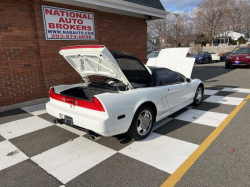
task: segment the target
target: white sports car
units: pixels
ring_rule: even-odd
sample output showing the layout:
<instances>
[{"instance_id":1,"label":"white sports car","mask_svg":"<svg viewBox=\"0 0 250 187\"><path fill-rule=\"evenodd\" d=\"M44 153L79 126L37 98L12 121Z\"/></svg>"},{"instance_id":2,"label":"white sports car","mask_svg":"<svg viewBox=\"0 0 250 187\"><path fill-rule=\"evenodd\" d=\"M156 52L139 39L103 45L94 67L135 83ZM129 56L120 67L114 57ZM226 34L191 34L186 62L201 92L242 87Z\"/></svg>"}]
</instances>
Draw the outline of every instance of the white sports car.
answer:
<instances>
[{"instance_id":1,"label":"white sports car","mask_svg":"<svg viewBox=\"0 0 250 187\"><path fill-rule=\"evenodd\" d=\"M104 136L111 136L126 133L131 137L137 140L145 139L150 133L155 122L159 121L190 104L199 105L202 101L204 86L200 79L190 79L195 59L191 58L185 58L189 48L172 48L162 50L157 58L148 60L147 67L136 57L126 53L117 51L109 51L105 46L97 45L92 46L75 46L62 48L60 53L83 78L84 83L69 85L60 85L51 87L50 92L50 100L46 105L47 112L56 118L54 123L64 123L84 130L94 139L96 134ZM89 82L88 76L91 75L106 77L102 81L96 82Z\"/></svg>"}]
</instances>

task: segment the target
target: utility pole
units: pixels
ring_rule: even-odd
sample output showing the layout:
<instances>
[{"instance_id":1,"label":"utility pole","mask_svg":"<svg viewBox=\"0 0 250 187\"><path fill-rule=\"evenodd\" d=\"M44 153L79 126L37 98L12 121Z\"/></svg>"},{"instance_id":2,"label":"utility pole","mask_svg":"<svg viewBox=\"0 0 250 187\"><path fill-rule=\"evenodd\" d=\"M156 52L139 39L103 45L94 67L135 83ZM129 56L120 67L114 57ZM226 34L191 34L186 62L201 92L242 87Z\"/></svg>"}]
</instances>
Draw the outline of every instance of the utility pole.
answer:
<instances>
[{"instance_id":1,"label":"utility pole","mask_svg":"<svg viewBox=\"0 0 250 187\"><path fill-rule=\"evenodd\" d=\"M174 14L175 18L175 47L177 47L177 23L179 14Z\"/></svg>"}]
</instances>

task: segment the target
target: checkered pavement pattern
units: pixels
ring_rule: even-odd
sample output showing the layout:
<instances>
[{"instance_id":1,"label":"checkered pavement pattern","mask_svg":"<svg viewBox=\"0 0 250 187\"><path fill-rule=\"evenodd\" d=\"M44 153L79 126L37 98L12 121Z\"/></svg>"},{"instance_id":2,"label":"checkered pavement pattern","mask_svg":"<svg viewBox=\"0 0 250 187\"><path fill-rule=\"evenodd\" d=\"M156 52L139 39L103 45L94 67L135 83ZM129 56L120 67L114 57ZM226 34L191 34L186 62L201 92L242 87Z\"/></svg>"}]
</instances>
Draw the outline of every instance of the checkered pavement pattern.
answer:
<instances>
[{"instance_id":1,"label":"checkered pavement pattern","mask_svg":"<svg viewBox=\"0 0 250 187\"><path fill-rule=\"evenodd\" d=\"M112 137L101 137L95 141L88 138L88 135L84 132L66 125L52 124L53 117L46 113L45 104L41 104L0 113L0 186L114 186L160 186L197 148L245 98L250 93L250 89L222 88L211 87L205 89L204 96L204 102L199 106L195 107L191 105L173 114L167 118L155 124L152 132L148 138L142 141L135 141L124 135L119 135Z\"/></svg>"}]
</instances>

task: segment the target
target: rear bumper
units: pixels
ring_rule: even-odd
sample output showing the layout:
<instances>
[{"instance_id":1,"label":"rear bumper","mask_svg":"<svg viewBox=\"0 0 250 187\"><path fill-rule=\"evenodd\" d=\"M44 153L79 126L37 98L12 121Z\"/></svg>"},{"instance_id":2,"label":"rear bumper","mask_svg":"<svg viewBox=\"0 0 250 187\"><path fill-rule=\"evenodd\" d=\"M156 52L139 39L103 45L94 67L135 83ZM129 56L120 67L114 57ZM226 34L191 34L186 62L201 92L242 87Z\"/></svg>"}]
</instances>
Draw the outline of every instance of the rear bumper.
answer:
<instances>
[{"instance_id":1,"label":"rear bumper","mask_svg":"<svg viewBox=\"0 0 250 187\"><path fill-rule=\"evenodd\" d=\"M220 57L212 57L212 60L215 61L219 61L220 59Z\"/></svg>"},{"instance_id":2,"label":"rear bumper","mask_svg":"<svg viewBox=\"0 0 250 187\"><path fill-rule=\"evenodd\" d=\"M114 126L113 121L109 115L105 112L101 112L82 108L74 106L71 108L69 104L60 102L58 101L52 100L46 104L46 109L48 113L56 118L60 119L64 119L66 115L67 116L71 117L73 120L74 125L86 129L90 130L94 132L103 136L110 136L114 135Z\"/></svg>"}]
</instances>

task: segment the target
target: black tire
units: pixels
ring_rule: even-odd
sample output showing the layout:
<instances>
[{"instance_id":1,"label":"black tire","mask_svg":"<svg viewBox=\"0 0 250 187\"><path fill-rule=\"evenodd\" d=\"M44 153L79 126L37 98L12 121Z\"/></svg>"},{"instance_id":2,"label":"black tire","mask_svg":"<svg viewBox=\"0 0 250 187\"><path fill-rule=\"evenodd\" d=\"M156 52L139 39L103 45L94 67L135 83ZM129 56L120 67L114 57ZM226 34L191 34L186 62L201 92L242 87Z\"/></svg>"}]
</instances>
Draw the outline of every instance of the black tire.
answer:
<instances>
[{"instance_id":1,"label":"black tire","mask_svg":"<svg viewBox=\"0 0 250 187\"><path fill-rule=\"evenodd\" d=\"M226 70L227 69L230 69L230 66L229 65L225 65Z\"/></svg>"},{"instance_id":2,"label":"black tire","mask_svg":"<svg viewBox=\"0 0 250 187\"><path fill-rule=\"evenodd\" d=\"M193 101L193 105L195 106L199 106L203 100L203 96L204 92L202 85L199 85L196 91L195 96ZM198 96L199 94L200 98L198 100Z\"/></svg>"},{"instance_id":3,"label":"black tire","mask_svg":"<svg viewBox=\"0 0 250 187\"><path fill-rule=\"evenodd\" d=\"M155 115L151 107L147 105L141 105L143 106L139 107L135 114L129 129L127 132L127 135L132 138L136 140L142 140L146 138L151 133L153 125L155 121ZM151 121L149 115L147 119L143 118L145 119L145 126L144 128L140 128L143 129L140 131L137 129L141 126L140 125L139 126L140 122L142 125L141 125L143 127L143 124L141 122L139 118L140 118L141 114L142 116L145 114L144 111L148 111L149 112L151 116ZM142 134L144 131L145 130L147 130L146 134L142 135ZM147 127L147 123L149 123L148 125ZM149 122L150 121L152 122Z\"/></svg>"}]
</instances>

